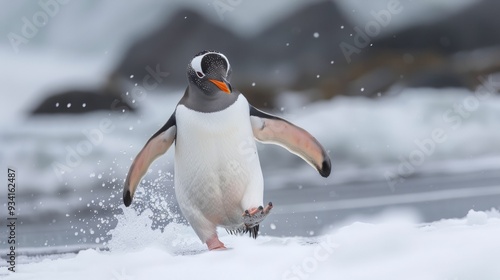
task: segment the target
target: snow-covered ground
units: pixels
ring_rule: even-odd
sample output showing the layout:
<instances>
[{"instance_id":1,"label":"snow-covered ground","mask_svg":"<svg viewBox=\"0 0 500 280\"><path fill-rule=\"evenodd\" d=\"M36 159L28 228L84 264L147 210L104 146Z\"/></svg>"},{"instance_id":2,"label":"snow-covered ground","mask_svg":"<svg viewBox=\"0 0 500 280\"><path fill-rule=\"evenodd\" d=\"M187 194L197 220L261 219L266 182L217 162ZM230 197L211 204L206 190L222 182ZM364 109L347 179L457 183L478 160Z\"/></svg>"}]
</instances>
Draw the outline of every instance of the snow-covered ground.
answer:
<instances>
[{"instance_id":1,"label":"snow-covered ground","mask_svg":"<svg viewBox=\"0 0 500 280\"><path fill-rule=\"evenodd\" d=\"M24 264L18 265L16 273L10 273L3 279L10 280L19 279L56 280L60 279L127 280L152 279L297 279L402 280L500 280L500 267L498 263L500 256L500 213L495 210L484 212L470 211L465 218L439 221L428 224L420 224L416 215L406 211L387 213L369 222L348 222L315 238L292 237L288 238L263 237L253 240L247 237L223 235L222 240L230 249L222 251L207 252L189 227L177 224L170 224L163 233L151 230L147 211L138 217L134 211L127 208L116 229L112 231L113 237L108 245L110 251L87 249L74 254L64 254L56 256L23 258ZM0 275L7 275L7 267L1 267Z\"/></svg>"}]
</instances>

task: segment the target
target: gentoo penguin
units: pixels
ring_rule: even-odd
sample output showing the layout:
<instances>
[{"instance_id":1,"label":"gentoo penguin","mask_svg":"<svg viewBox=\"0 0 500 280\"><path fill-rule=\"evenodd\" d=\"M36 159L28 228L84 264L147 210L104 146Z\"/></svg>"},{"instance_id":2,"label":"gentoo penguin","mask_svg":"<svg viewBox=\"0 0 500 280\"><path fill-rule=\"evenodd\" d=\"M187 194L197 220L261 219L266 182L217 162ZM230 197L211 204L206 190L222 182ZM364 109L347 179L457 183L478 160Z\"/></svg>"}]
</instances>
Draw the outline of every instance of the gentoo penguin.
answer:
<instances>
[{"instance_id":1,"label":"gentoo penguin","mask_svg":"<svg viewBox=\"0 0 500 280\"><path fill-rule=\"evenodd\" d=\"M132 163L124 185L123 200L127 208L131 203L137 186L153 161L168 150L175 141L175 150L174 177L176 198L183 214L203 243L207 245L209 250L226 248L217 235L216 226L224 227L229 233L248 233L256 239L258 232L259 224L268 214L272 207L271 202L263 208L263 178L255 141L280 145L300 157L312 166L324 177L328 177L331 171L331 164L329 156L319 142L305 130L281 118L263 112L250 105L244 95L230 86L231 66L225 55L215 51L202 51L195 56L188 65L187 72L189 84L177 107L164 126L151 137Z\"/></svg>"}]
</instances>

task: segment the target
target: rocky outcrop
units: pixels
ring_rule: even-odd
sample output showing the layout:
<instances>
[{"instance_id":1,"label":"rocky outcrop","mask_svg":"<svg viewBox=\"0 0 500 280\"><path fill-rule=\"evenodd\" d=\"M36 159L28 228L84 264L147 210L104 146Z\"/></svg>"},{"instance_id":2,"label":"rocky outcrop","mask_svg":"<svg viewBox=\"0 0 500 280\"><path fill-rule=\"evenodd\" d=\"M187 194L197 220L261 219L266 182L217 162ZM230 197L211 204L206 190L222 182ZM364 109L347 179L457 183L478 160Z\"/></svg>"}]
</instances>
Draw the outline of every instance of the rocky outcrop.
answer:
<instances>
[{"instance_id":1,"label":"rocky outcrop","mask_svg":"<svg viewBox=\"0 0 500 280\"><path fill-rule=\"evenodd\" d=\"M131 106L127 100L125 95L120 92L120 87L118 84L118 77L115 75L111 75L111 77L103 88L97 89L78 89L59 92L51 95L34 108L31 113L34 114L78 114L104 110L105 111L112 111L121 113L126 112L131 112L135 111L135 108Z\"/></svg>"}]
</instances>

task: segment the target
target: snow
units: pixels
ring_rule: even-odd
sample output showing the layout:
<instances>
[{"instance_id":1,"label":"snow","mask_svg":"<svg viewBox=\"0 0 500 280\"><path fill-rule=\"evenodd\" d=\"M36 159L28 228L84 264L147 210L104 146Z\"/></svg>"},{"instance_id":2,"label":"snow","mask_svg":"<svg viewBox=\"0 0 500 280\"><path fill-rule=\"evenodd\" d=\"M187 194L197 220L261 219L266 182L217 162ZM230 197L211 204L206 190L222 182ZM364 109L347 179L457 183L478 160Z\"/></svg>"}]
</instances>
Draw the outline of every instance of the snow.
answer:
<instances>
[{"instance_id":1,"label":"snow","mask_svg":"<svg viewBox=\"0 0 500 280\"><path fill-rule=\"evenodd\" d=\"M114 13L108 13L115 6L94 1L89 4L74 3L62 12L19 54L13 55L11 47L6 41L0 47L2 87L7 94L0 108L0 164L20 167L18 213L22 221L41 220L23 239L41 239L43 243L21 243L18 249L18 273L9 273L2 258L0 266L0 279L164 279L235 279L434 279L438 280L500 279L499 254L500 213L495 209L487 212L470 210L464 218L444 220L423 224L416 214L403 209L376 217L357 217L335 224L325 224L323 231L304 227L305 234L315 237L284 237L264 235L255 240L220 232L221 239L231 249L208 253L190 227L184 224L174 204L172 195L157 191L172 186L172 150L153 165L137 194L136 202L143 202L141 212L121 206L120 189L132 159L152 133L164 123L174 109L183 92L165 89L137 101L139 113L124 117L101 112L77 116L40 116L28 118L28 112L48 93L75 87L96 87L101 86L127 42L145 28L169 17L174 8L164 14L167 4L154 0L130 5ZM384 180L383 173L396 169L400 161L416 149L415 139L428 139L435 128L444 129L448 139L434 150L416 170L416 174L447 173L456 174L500 169L500 97L496 95L478 103L478 110L469 110L466 117L453 114L455 121L447 121L443 114L472 99L473 92L462 89L405 89L400 93L372 99L360 97L340 97L307 105L307 93L285 94L276 113L307 129L326 147L333 159L334 176L324 179L296 157L279 148L258 145L268 189L283 188L290 184L337 185L358 180L373 181ZM498 194L498 186L472 185L458 190L439 190L414 194L381 195L376 197L347 198L334 202L308 201L276 207L276 213L295 215L318 211L332 211L352 208L459 199ZM418 4L404 1L404 16L394 16L389 27L381 32L388 32L423 19L435 19L457 2L455 12L475 1L429 1ZM269 16L286 6L285 13L289 13L301 5L280 0L266 6L255 25L255 13L248 10L250 2L235 1L234 11L225 15L231 23L242 14L248 15L229 28L256 33L277 18ZM59 178L51 167L53 163L67 161L68 150L87 140L84 131L95 130L104 119L110 120L114 128L77 166ZM363 26L374 17L368 12L383 9L387 1L357 1L340 1L356 25ZM19 25L21 16L31 16L39 6L14 3L6 6L9 20ZM65 229L57 229L55 217L70 228L71 239L53 246L54 239L39 236L58 235ZM109 38L107 28L95 33L92 40L81 41L93 26L125 27ZM196 0L195 5L213 20L222 23L213 7L205 8ZM89 17L95 19L91 25L70 31L71 23ZM158 6L153 13L130 22L130 15L146 14L153 5ZM262 224L263 229L280 230L280 223ZM115 215L118 225L106 215L121 209L122 213ZM92 216L77 215L80 210L93 210ZM3 31L19 30L20 26L4 26ZM82 9L83 5L97 6L103 9ZM58 104L54 106L86 106L86 104ZM5 258L5 248L0 248L0 257ZM325 35L314 32L311 39ZM159 192L156 198L147 192Z\"/></svg>"},{"instance_id":2,"label":"snow","mask_svg":"<svg viewBox=\"0 0 500 280\"><path fill-rule=\"evenodd\" d=\"M95 280L182 279L327 279L413 280L458 280L467 279L496 280L500 278L500 267L498 263L500 248L500 213L496 210L484 212L470 211L465 218L439 221L422 225L415 214L404 210L389 212L363 222L347 221L315 238L293 237L286 238L262 236L255 240L242 236L222 235L221 239L230 249L222 251L208 252L187 225L171 224L162 232L151 229L147 210L138 216L131 209L126 209L116 229L111 232L113 236L109 244L109 251L98 249L86 249L74 254L64 254L30 258L25 264L19 265L16 273L7 272L6 267L0 268L0 275L8 274L5 280L22 279L91 279Z\"/></svg>"}]
</instances>

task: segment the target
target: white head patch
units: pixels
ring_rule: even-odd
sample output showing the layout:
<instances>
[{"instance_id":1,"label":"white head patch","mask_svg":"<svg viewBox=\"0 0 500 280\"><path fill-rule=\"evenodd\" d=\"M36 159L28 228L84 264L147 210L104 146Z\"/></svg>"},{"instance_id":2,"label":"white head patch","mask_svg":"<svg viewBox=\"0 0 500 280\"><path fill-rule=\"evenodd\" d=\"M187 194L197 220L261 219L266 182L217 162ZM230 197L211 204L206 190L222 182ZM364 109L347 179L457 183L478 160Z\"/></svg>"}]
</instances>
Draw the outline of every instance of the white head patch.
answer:
<instances>
[{"instance_id":1,"label":"white head patch","mask_svg":"<svg viewBox=\"0 0 500 280\"><path fill-rule=\"evenodd\" d=\"M214 52L208 52L201 55L194 57L191 62L191 66L192 68L198 76L199 78L203 78L205 75L205 74L202 69L201 62L205 55L212 54L216 54L224 58L227 64L228 65L226 74L229 73L230 67L230 65L228 59L222 53Z\"/></svg>"}]
</instances>

